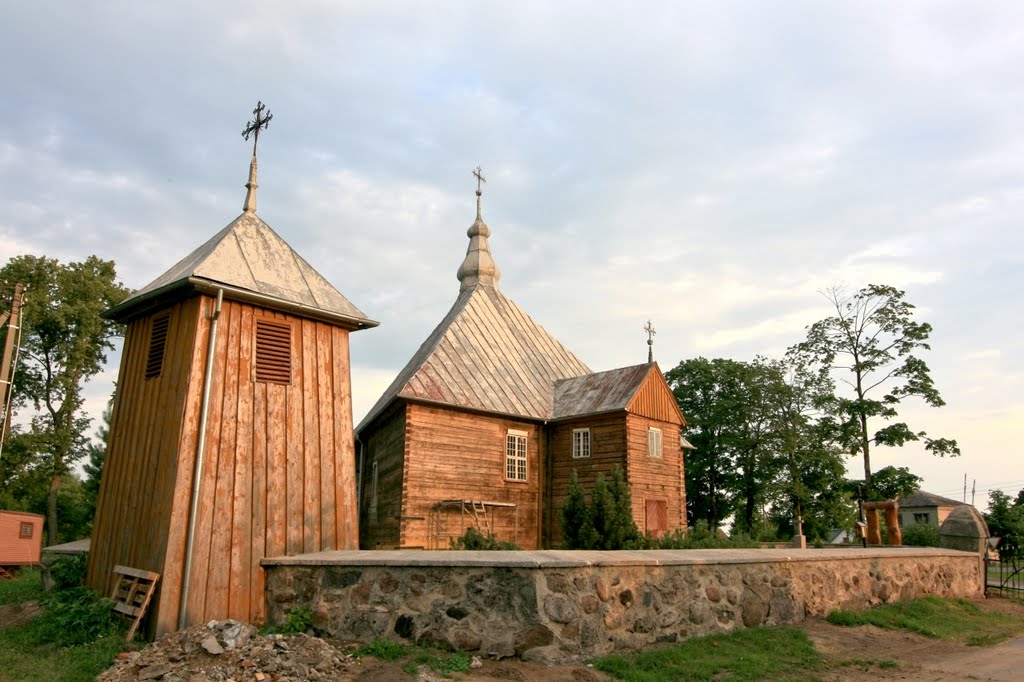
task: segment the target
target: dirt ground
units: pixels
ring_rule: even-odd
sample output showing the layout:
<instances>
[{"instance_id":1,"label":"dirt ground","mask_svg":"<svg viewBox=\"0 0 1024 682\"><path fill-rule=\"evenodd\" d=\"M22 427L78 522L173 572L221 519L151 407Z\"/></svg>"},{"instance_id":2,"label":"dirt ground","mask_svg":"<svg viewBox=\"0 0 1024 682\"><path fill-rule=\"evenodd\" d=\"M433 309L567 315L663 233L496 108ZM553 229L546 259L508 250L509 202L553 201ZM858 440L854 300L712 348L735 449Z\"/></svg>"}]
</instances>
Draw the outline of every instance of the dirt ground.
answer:
<instances>
[{"instance_id":1,"label":"dirt ground","mask_svg":"<svg viewBox=\"0 0 1024 682\"><path fill-rule=\"evenodd\" d=\"M974 647L931 639L904 631L889 631L870 626L852 628L835 626L820 619L810 619L802 625L827 663L827 669L816 673L819 679L856 682L899 680L910 682L940 682L968 680L1024 680L1024 635L994 646ZM610 678L582 664L551 666L515 660L483 660L476 663L479 667L465 674L455 674L454 679L469 682L531 682L537 680L557 682L601 682ZM341 655L329 679L357 682L408 682L415 679L401 669L406 662L384 662L371 658L359 659ZM228 656L212 657L223 661L222 671L208 654L197 651L195 655L202 661L202 674L191 679L216 680L260 679L248 676L258 668L239 669L237 660L230 664ZM148 650L160 647L154 644L130 660L123 660L101 677L108 680L133 680L146 675L145 659L150 657ZM18 625L35 614L34 604L0 606L0 628ZM977 602L983 610L1000 612L1024 618L1024 604L1004 599L995 598ZM418 682L444 679L439 673L422 672ZM270 680L297 679L275 673L262 679ZM185 664L190 656L172 659ZM301 641L291 645L296 652ZM189 679L170 675L168 679Z\"/></svg>"}]
</instances>

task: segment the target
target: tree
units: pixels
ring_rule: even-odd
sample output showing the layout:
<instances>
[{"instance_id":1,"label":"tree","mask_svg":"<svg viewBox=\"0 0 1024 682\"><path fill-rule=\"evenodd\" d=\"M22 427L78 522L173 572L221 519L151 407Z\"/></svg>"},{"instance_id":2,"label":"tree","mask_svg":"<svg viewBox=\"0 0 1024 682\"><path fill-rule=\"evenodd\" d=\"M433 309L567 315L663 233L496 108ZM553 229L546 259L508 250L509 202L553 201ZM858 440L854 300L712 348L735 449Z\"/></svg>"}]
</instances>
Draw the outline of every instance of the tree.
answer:
<instances>
[{"instance_id":1,"label":"tree","mask_svg":"<svg viewBox=\"0 0 1024 682\"><path fill-rule=\"evenodd\" d=\"M579 484L577 472L574 468L570 475L570 481L566 491L566 496L560 511L563 546L567 549L583 549L591 545L593 541L593 529L584 492Z\"/></svg>"},{"instance_id":2,"label":"tree","mask_svg":"<svg viewBox=\"0 0 1024 682\"><path fill-rule=\"evenodd\" d=\"M990 534L994 537L1002 537L1003 541L1000 546L1004 544L1018 551L1024 547L1024 505L1015 504L1015 499L1000 490L992 490L989 495L989 511L984 515L989 528Z\"/></svg>"},{"instance_id":3,"label":"tree","mask_svg":"<svg viewBox=\"0 0 1024 682\"><path fill-rule=\"evenodd\" d=\"M945 404L935 387L928 367L918 354L930 348L927 342L932 329L930 324L913 320L914 306L904 300L905 292L886 285L870 285L849 296L838 286L824 292L836 314L808 326L807 339L791 350L809 365L816 365L822 374L836 374L849 389L849 396L838 400L835 409L841 442L849 454L863 456L866 495L870 495L872 486L870 453L872 446L900 446L911 441L923 440L926 450L940 456L961 454L956 441L943 438L931 438L923 431L914 432L905 422L894 422L872 432L868 423L880 419L888 422L898 416L897 409L904 399L916 397L937 408Z\"/></svg>"},{"instance_id":4,"label":"tree","mask_svg":"<svg viewBox=\"0 0 1024 682\"><path fill-rule=\"evenodd\" d=\"M776 408L783 382L777 365L759 357L750 363L728 359L698 358L684 361L664 374L687 421L687 437L696 449L688 453L686 462L687 511L690 525L703 518L713 530L735 510L737 527L750 533L753 528L758 504L764 500L770 485L777 473L778 461L776 457L778 432L775 428Z\"/></svg>"},{"instance_id":5,"label":"tree","mask_svg":"<svg viewBox=\"0 0 1024 682\"><path fill-rule=\"evenodd\" d=\"M843 456L837 442L835 425L829 415L835 400L834 385L830 377L814 371L792 353L777 365L782 378L782 387L777 396L775 425L778 435L778 446L781 463L777 485L784 500L787 514L778 514L780 529L796 531L796 518L802 519L804 536L823 539L831 529L852 526L854 510L850 497L841 484L845 476Z\"/></svg>"},{"instance_id":6,"label":"tree","mask_svg":"<svg viewBox=\"0 0 1024 682\"><path fill-rule=\"evenodd\" d=\"M86 477L82 483L82 489L86 505L91 509L90 518L95 514L105 455L109 439L109 431L112 415L112 397L102 414L102 422L97 430L98 442L91 442L87 447L87 460L82 467Z\"/></svg>"},{"instance_id":7,"label":"tree","mask_svg":"<svg viewBox=\"0 0 1024 682\"><path fill-rule=\"evenodd\" d=\"M919 490L923 479L911 473L907 467L900 467L888 466L875 472L872 477L874 498L878 500L889 500L910 496Z\"/></svg>"},{"instance_id":8,"label":"tree","mask_svg":"<svg viewBox=\"0 0 1024 682\"><path fill-rule=\"evenodd\" d=\"M15 379L14 405L18 410L31 404L35 411L28 431L13 435L30 447L34 457L34 465L47 479L47 542L52 545L58 541L58 496L63 478L73 464L85 455L85 434L90 420L82 412L82 390L85 382L101 370L106 360L106 351L113 348L112 339L118 329L117 325L100 317L102 311L121 301L130 292L115 281L116 275L114 263L91 256L82 262L73 262L63 265L54 259L28 255L12 258L0 271L0 279L28 284L24 310L21 359Z\"/></svg>"}]
</instances>

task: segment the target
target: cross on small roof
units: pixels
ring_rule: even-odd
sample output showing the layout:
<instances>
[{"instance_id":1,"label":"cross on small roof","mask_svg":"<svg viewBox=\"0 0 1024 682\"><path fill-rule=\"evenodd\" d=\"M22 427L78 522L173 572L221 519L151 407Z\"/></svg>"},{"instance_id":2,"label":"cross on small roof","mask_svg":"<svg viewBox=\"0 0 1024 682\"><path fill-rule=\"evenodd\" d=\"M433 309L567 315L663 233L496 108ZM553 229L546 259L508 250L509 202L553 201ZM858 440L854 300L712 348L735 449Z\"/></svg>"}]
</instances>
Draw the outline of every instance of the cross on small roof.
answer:
<instances>
[{"instance_id":1,"label":"cross on small roof","mask_svg":"<svg viewBox=\"0 0 1024 682\"><path fill-rule=\"evenodd\" d=\"M653 337L657 334L650 320L648 320L642 330L647 333L648 337L647 343L649 347L648 354L648 363L653 362Z\"/></svg>"},{"instance_id":2,"label":"cross on small roof","mask_svg":"<svg viewBox=\"0 0 1024 682\"><path fill-rule=\"evenodd\" d=\"M253 157L256 157L256 149L260 130L268 128L269 123L273 116L261 101L258 101L257 107L253 110L254 120L248 122L242 133L243 138L247 141L251 134L254 138L253 151ZM267 114L264 116L264 110Z\"/></svg>"}]
</instances>

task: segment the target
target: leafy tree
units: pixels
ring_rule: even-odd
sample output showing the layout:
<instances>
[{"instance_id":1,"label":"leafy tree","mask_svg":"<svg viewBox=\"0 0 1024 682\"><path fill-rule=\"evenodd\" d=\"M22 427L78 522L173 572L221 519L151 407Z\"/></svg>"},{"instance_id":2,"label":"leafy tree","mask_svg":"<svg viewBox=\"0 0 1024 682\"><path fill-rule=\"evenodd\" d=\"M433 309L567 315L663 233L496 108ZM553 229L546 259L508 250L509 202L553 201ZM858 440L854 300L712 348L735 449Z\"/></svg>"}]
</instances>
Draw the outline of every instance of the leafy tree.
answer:
<instances>
[{"instance_id":1,"label":"leafy tree","mask_svg":"<svg viewBox=\"0 0 1024 682\"><path fill-rule=\"evenodd\" d=\"M808 327L807 339L791 350L808 364L817 366L822 374L836 374L848 388L847 396L837 400L835 408L839 436L846 452L863 456L866 494L870 495L872 484L870 455L872 445L899 446L911 441L923 440L926 449L937 455L960 455L956 440L929 437L924 431L912 431L905 422L892 422L872 432L868 423L878 419L888 422L898 417L897 409L904 399L916 396L935 408L945 404L934 384L928 367L918 354L930 348L927 342L932 329L930 324L913 320L914 306L904 300L905 292L886 285L870 285L849 296L841 288L833 287L824 293L836 313Z\"/></svg>"},{"instance_id":2,"label":"leafy tree","mask_svg":"<svg viewBox=\"0 0 1024 682\"><path fill-rule=\"evenodd\" d=\"M834 385L829 377L813 371L796 356L789 354L782 362L773 363L780 377L780 387L775 393L775 418L773 427L777 430L778 454L780 463L777 487L786 503L788 514L779 515L780 530L796 532L796 517L802 520L804 534L810 537L825 537L831 528L847 526L853 513L849 499L836 484L845 477L845 466L835 438L835 429L828 417L829 409L835 400Z\"/></svg>"},{"instance_id":3,"label":"leafy tree","mask_svg":"<svg viewBox=\"0 0 1024 682\"><path fill-rule=\"evenodd\" d=\"M913 474L905 467L895 467L890 465L875 472L872 478L872 493L877 500L889 500L910 496L919 490L923 479Z\"/></svg>"},{"instance_id":4,"label":"leafy tree","mask_svg":"<svg viewBox=\"0 0 1024 682\"><path fill-rule=\"evenodd\" d=\"M665 377L687 419L687 437L697 449L686 454L687 512L690 526L703 519L712 530L733 512L737 513L736 525L749 533L753 528L759 504L764 503L779 466L778 453L777 407L784 385L778 365L759 357L752 362L698 358L684 361L666 373Z\"/></svg>"},{"instance_id":5,"label":"leafy tree","mask_svg":"<svg viewBox=\"0 0 1024 682\"><path fill-rule=\"evenodd\" d=\"M91 442L87 447L87 460L82 467L85 474L85 478L82 485L86 503L91 509L90 518L95 515L102 470L109 438L109 431L112 414L112 398L102 413L102 422L97 430L98 441Z\"/></svg>"},{"instance_id":6,"label":"leafy tree","mask_svg":"<svg viewBox=\"0 0 1024 682\"><path fill-rule=\"evenodd\" d=\"M990 534L994 537L1002 537L1004 543L1013 544L1020 548L1024 548L1024 505L1015 504L1015 499L1000 490L992 490L989 495L989 511L984 515L989 528Z\"/></svg>"},{"instance_id":7,"label":"leafy tree","mask_svg":"<svg viewBox=\"0 0 1024 682\"><path fill-rule=\"evenodd\" d=\"M12 441L20 437L33 454L33 466L47 478L47 543L58 543L58 496L63 480L75 462L85 455L85 434L90 420L82 413L82 389L85 382L101 370L106 360L106 351L113 348L112 339L118 329L117 325L100 317L102 311L123 300L129 291L115 281L116 274L113 262L90 256L86 260L63 265L54 259L28 255L12 258L0 271L0 279L28 284L24 310L21 361L17 369L14 405L19 410L31 404L34 411L28 431L12 435Z\"/></svg>"}]
</instances>

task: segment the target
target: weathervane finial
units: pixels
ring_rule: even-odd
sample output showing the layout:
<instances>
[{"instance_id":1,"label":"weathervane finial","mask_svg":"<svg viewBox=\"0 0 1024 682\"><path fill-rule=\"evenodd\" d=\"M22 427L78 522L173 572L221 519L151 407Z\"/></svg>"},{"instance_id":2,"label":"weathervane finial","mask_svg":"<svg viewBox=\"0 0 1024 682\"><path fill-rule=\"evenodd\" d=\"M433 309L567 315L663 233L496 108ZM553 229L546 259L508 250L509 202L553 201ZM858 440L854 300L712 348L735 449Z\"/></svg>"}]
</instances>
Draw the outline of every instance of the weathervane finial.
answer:
<instances>
[{"instance_id":1,"label":"weathervane finial","mask_svg":"<svg viewBox=\"0 0 1024 682\"><path fill-rule=\"evenodd\" d=\"M268 128L269 123L273 116L259 100L256 107L253 111L254 120L248 122L242 132L243 138L247 141L251 134L254 138L253 151L250 166L249 179L245 186L247 190L243 211L254 213L256 209L256 195L255 191L258 186L256 181L257 173L257 162L256 151L260 130Z\"/></svg>"},{"instance_id":2,"label":"weathervane finial","mask_svg":"<svg viewBox=\"0 0 1024 682\"><path fill-rule=\"evenodd\" d=\"M657 334L650 320L650 318L643 327L643 331L647 333L648 337L647 343L648 345L648 363L653 363L653 337Z\"/></svg>"}]
</instances>

